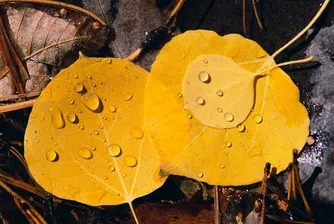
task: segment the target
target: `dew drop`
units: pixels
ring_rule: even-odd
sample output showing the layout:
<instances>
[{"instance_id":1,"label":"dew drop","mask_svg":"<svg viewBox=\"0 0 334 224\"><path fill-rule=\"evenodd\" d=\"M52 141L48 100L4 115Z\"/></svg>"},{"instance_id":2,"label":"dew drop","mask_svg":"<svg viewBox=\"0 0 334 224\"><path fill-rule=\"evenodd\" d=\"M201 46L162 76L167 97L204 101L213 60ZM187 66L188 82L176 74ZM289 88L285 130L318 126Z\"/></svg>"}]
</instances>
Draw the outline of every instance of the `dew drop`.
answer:
<instances>
[{"instance_id":1,"label":"dew drop","mask_svg":"<svg viewBox=\"0 0 334 224\"><path fill-rule=\"evenodd\" d=\"M192 119L192 115L190 114L187 115L188 119Z\"/></svg>"},{"instance_id":2,"label":"dew drop","mask_svg":"<svg viewBox=\"0 0 334 224\"><path fill-rule=\"evenodd\" d=\"M123 173L122 176L125 177L128 175L125 173Z\"/></svg>"},{"instance_id":3,"label":"dew drop","mask_svg":"<svg viewBox=\"0 0 334 224\"><path fill-rule=\"evenodd\" d=\"M89 94L89 95L84 97L84 105L89 109L93 111L94 111L99 108L100 104L100 100L97 94L93 93Z\"/></svg>"},{"instance_id":4,"label":"dew drop","mask_svg":"<svg viewBox=\"0 0 334 224\"><path fill-rule=\"evenodd\" d=\"M120 155L121 153L121 147L117 144L112 144L107 147L109 154L110 155L114 157L116 157Z\"/></svg>"},{"instance_id":5,"label":"dew drop","mask_svg":"<svg viewBox=\"0 0 334 224\"><path fill-rule=\"evenodd\" d=\"M78 113L82 113L82 110L80 109L79 108Z\"/></svg>"},{"instance_id":6,"label":"dew drop","mask_svg":"<svg viewBox=\"0 0 334 224\"><path fill-rule=\"evenodd\" d=\"M53 126L57 128L58 129L60 129L64 127L65 125L64 119L63 118L62 113L60 109L56 107L52 107L48 110L50 110L51 119Z\"/></svg>"},{"instance_id":7,"label":"dew drop","mask_svg":"<svg viewBox=\"0 0 334 224\"><path fill-rule=\"evenodd\" d=\"M206 64L209 62L207 61L209 60L205 59L202 61Z\"/></svg>"},{"instance_id":8,"label":"dew drop","mask_svg":"<svg viewBox=\"0 0 334 224\"><path fill-rule=\"evenodd\" d=\"M198 178L201 178L205 175L201 172L197 172L197 174L196 174Z\"/></svg>"},{"instance_id":9,"label":"dew drop","mask_svg":"<svg viewBox=\"0 0 334 224\"><path fill-rule=\"evenodd\" d=\"M229 122L232 122L234 120L234 116L230 113L228 112L224 114L224 119Z\"/></svg>"},{"instance_id":10,"label":"dew drop","mask_svg":"<svg viewBox=\"0 0 334 224\"><path fill-rule=\"evenodd\" d=\"M217 108L217 111L220 113L222 113L223 110L221 108Z\"/></svg>"},{"instance_id":11,"label":"dew drop","mask_svg":"<svg viewBox=\"0 0 334 224\"><path fill-rule=\"evenodd\" d=\"M221 169L224 169L225 167L224 163L223 165L222 163L220 166Z\"/></svg>"},{"instance_id":12,"label":"dew drop","mask_svg":"<svg viewBox=\"0 0 334 224\"><path fill-rule=\"evenodd\" d=\"M143 138L144 133L142 129L138 128L134 128L136 129L132 129L130 134L131 136L132 137L136 139L139 139Z\"/></svg>"},{"instance_id":13,"label":"dew drop","mask_svg":"<svg viewBox=\"0 0 334 224\"><path fill-rule=\"evenodd\" d=\"M132 99L133 95L132 93L128 92L126 94L125 92L123 99L125 100L123 101L128 101Z\"/></svg>"},{"instance_id":14,"label":"dew drop","mask_svg":"<svg viewBox=\"0 0 334 224\"><path fill-rule=\"evenodd\" d=\"M56 160L58 156L57 152L53 150L48 150L46 154L46 159L51 162L57 161Z\"/></svg>"},{"instance_id":15,"label":"dew drop","mask_svg":"<svg viewBox=\"0 0 334 224\"><path fill-rule=\"evenodd\" d=\"M91 86L96 87L96 84L94 83L91 84L93 85Z\"/></svg>"},{"instance_id":16,"label":"dew drop","mask_svg":"<svg viewBox=\"0 0 334 224\"><path fill-rule=\"evenodd\" d=\"M108 99L106 97L102 97L102 100L105 101Z\"/></svg>"},{"instance_id":17,"label":"dew drop","mask_svg":"<svg viewBox=\"0 0 334 224\"><path fill-rule=\"evenodd\" d=\"M77 119L77 117L75 113L71 112L70 111L67 115L67 120L72 123L74 123Z\"/></svg>"},{"instance_id":18,"label":"dew drop","mask_svg":"<svg viewBox=\"0 0 334 224\"><path fill-rule=\"evenodd\" d=\"M137 160L134 156L130 155L126 155L124 158L124 162L126 166L131 167L135 167L137 164Z\"/></svg>"},{"instance_id":19,"label":"dew drop","mask_svg":"<svg viewBox=\"0 0 334 224\"><path fill-rule=\"evenodd\" d=\"M96 135L99 135L99 132L98 131L94 131L95 136Z\"/></svg>"},{"instance_id":20,"label":"dew drop","mask_svg":"<svg viewBox=\"0 0 334 224\"><path fill-rule=\"evenodd\" d=\"M98 126L100 127L98 128L103 129L103 126L101 125Z\"/></svg>"},{"instance_id":21,"label":"dew drop","mask_svg":"<svg viewBox=\"0 0 334 224\"><path fill-rule=\"evenodd\" d=\"M109 165L109 169L111 172L115 171L115 167L111 165L110 167Z\"/></svg>"},{"instance_id":22,"label":"dew drop","mask_svg":"<svg viewBox=\"0 0 334 224\"><path fill-rule=\"evenodd\" d=\"M79 77L76 73L74 76L75 79L78 79Z\"/></svg>"},{"instance_id":23,"label":"dew drop","mask_svg":"<svg viewBox=\"0 0 334 224\"><path fill-rule=\"evenodd\" d=\"M218 95L216 96L222 97L224 94L222 90L217 90L216 94Z\"/></svg>"},{"instance_id":24,"label":"dew drop","mask_svg":"<svg viewBox=\"0 0 334 224\"><path fill-rule=\"evenodd\" d=\"M240 124L237 126L237 130L240 132L243 132L245 129L245 125L244 124Z\"/></svg>"},{"instance_id":25,"label":"dew drop","mask_svg":"<svg viewBox=\"0 0 334 224\"><path fill-rule=\"evenodd\" d=\"M184 53L182 53L181 56L182 59L185 59L186 58L186 54Z\"/></svg>"},{"instance_id":26,"label":"dew drop","mask_svg":"<svg viewBox=\"0 0 334 224\"><path fill-rule=\"evenodd\" d=\"M106 180L108 179L108 176L104 176L103 179Z\"/></svg>"},{"instance_id":27,"label":"dew drop","mask_svg":"<svg viewBox=\"0 0 334 224\"><path fill-rule=\"evenodd\" d=\"M80 130L84 130L84 126L82 125L80 125L79 128Z\"/></svg>"},{"instance_id":28,"label":"dew drop","mask_svg":"<svg viewBox=\"0 0 334 224\"><path fill-rule=\"evenodd\" d=\"M74 85L74 90L78 93L79 93L83 92L84 88L84 85L82 83L78 83Z\"/></svg>"},{"instance_id":29,"label":"dew drop","mask_svg":"<svg viewBox=\"0 0 334 224\"><path fill-rule=\"evenodd\" d=\"M262 116L257 114L258 115L254 115L253 120L254 122L259 124L260 123L262 122Z\"/></svg>"},{"instance_id":30,"label":"dew drop","mask_svg":"<svg viewBox=\"0 0 334 224\"><path fill-rule=\"evenodd\" d=\"M42 121L46 118L43 116L41 118L40 116L40 121Z\"/></svg>"},{"instance_id":31,"label":"dew drop","mask_svg":"<svg viewBox=\"0 0 334 224\"><path fill-rule=\"evenodd\" d=\"M184 96L180 93L178 94L179 98L182 98Z\"/></svg>"},{"instance_id":32,"label":"dew drop","mask_svg":"<svg viewBox=\"0 0 334 224\"><path fill-rule=\"evenodd\" d=\"M112 106L114 105L108 107L108 108L111 113L115 113L116 111L116 106Z\"/></svg>"},{"instance_id":33,"label":"dew drop","mask_svg":"<svg viewBox=\"0 0 334 224\"><path fill-rule=\"evenodd\" d=\"M88 76L88 79L92 79L92 76Z\"/></svg>"},{"instance_id":34,"label":"dew drop","mask_svg":"<svg viewBox=\"0 0 334 224\"><path fill-rule=\"evenodd\" d=\"M197 97L196 102L200 105L204 105L205 104L205 100L201 97Z\"/></svg>"},{"instance_id":35,"label":"dew drop","mask_svg":"<svg viewBox=\"0 0 334 224\"><path fill-rule=\"evenodd\" d=\"M83 148L79 150L78 154L81 158L86 159L91 159L93 157L93 153L87 148Z\"/></svg>"},{"instance_id":36,"label":"dew drop","mask_svg":"<svg viewBox=\"0 0 334 224\"><path fill-rule=\"evenodd\" d=\"M225 144L226 147L231 147L232 145L233 144L229 141L226 141Z\"/></svg>"},{"instance_id":37,"label":"dew drop","mask_svg":"<svg viewBox=\"0 0 334 224\"><path fill-rule=\"evenodd\" d=\"M74 103L74 100L70 100L69 103L71 105L75 104Z\"/></svg>"},{"instance_id":38,"label":"dew drop","mask_svg":"<svg viewBox=\"0 0 334 224\"><path fill-rule=\"evenodd\" d=\"M228 152L223 153L226 155L228 155Z\"/></svg>"},{"instance_id":39,"label":"dew drop","mask_svg":"<svg viewBox=\"0 0 334 224\"><path fill-rule=\"evenodd\" d=\"M208 72L204 71L201 71L198 75L199 80L205 83L208 83L209 82L211 78Z\"/></svg>"}]
</instances>

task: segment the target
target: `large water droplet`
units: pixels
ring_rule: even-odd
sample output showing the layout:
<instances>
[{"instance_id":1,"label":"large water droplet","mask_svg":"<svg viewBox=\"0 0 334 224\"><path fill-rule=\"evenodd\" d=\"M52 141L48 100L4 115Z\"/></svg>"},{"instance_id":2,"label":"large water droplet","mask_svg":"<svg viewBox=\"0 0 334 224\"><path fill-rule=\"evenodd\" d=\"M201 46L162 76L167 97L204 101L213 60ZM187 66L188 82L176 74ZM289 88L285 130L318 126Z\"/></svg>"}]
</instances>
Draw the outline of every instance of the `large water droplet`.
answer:
<instances>
[{"instance_id":1,"label":"large water droplet","mask_svg":"<svg viewBox=\"0 0 334 224\"><path fill-rule=\"evenodd\" d=\"M111 113L115 113L116 111L116 106L112 106L114 105L108 107L108 108Z\"/></svg>"},{"instance_id":2,"label":"large water droplet","mask_svg":"<svg viewBox=\"0 0 334 224\"><path fill-rule=\"evenodd\" d=\"M217 90L216 94L218 95L216 96L222 97L224 94L222 90Z\"/></svg>"},{"instance_id":3,"label":"large water droplet","mask_svg":"<svg viewBox=\"0 0 334 224\"><path fill-rule=\"evenodd\" d=\"M143 138L144 133L142 129L138 128L134 128L136 129L132 129L130 134L132 135L130 136L136 139L140 139Z\"/></svg>"},{"instance_id":4,"label":"large water droplet","mask_svg":"<svg viewBox=\"0 0 334 224\"><path fill-rule=\"evenodd\" d=\"M116 157L120 155L121 153L121 147L117 144L112 144L108 146L107 149L109 153L109 155L114 156L112 157Z\"/></svg>"},{"instance_id":5,"label":"large water droplet","mask_svg":"<svg viewBox=\"0 0 334 224\"><path fill-rule=\"evenodd\" d=\"M79 150L78 154L81 158L86 159L91 159L93 157L93 153L87 148L83 148Z\"/></svg>"},{"instance_id":6,"label":"large water droplet","mask_svg":"<svg viewBox=\"0 0 334 224\"><path fill-rule=\"evenodd\" d=\"M50 110L51 120L52 124L58 129L60 129L64 127L65 125L64 119L63 118L62 113L60 109L56 107L52 107L48 110Z\"/></svg>"},{"instance_id":7,"label":"large water droplet","mask_svg":"<svg viewBox=\"0 0 334 224\"><path fill-rule=\"evenodd\" d=\"M137 164L137 160L134 156L130 155L126 155L124 158L124 162L126 166L131 167L135 167Z\"/></svg>"},{"instance_id":8,"label":"large water droplet","mask_svg":"<svg viewBox=\"0 0 334 224\"><path fill-rule=\"evenodd\" d=\"M201 172L197 172L197 174L196 174L198 178L201 178L205 175Z\"/></svg>"},{"instance_id":9,"label":"large water droplet","mask_svg":"<svg viewBox=\"0 0 334 224\"><path fill-rule=\"evenodd\" d=\"M240 132L243 132L245 129L245 125L244 124L240 124L237 126L237 130Z\"/></svg>"},{"instance_id":10,"label":"large water droplet","mask_svg":"<svg viewBox=\"0 0 334 224\"><path fill-rule=\"evenodd\" d=\"M99 108L100 102L100 100L97 94L93 93L90 94L84 97L84 105L89 109L93 111L94 111Z\"/></svg>"},{"instance_id":11,"label":"large water droplet","mask_svg":"<svg viewBox=\"0 0 334 224\"><path fill-rule=\"evenodd\" d=\"M254 115L253 120L254 122L259 124L260 123L262 122L262 116L257 114L258 115Z\"/></svg>"},{"instance_id":12,"label":"large water droplet","mask_svg":"<svg viewBox=\"0 0 334 224\"><path fill-rule=\"evenodd\" d=\"M78 93L80 93L84 91L84 85L82 83L78 83L74 85L74 90Z\"/></svg>"},{"instance_id":13,"label":"large water droplet","mask_svg":"<svg viewBox=\"0 0 334 224\"><path fill-rule=\"evenodd\" d=\"M75 113L71 112L70 111L67 115L67 120L72 123L74 123L77 119L77 117Z\"/></svg>"},{"instance_id":14,"label":"large water droplet","mask_svg":"<svg viewBox=\"0 0 334 224\"><path fill-rule=\"evenodd\" d=\"M201 81L205 83L211 82L210 81L211 77L210 77L209 73L205 71L201 71L198 75L198 77L200 80Z\"/></svg>"},{"instance_id":15,"label":"large water droplet","mask_svg":"<svg viewBox=\"0 0 334 224\"><path fill-rule=\"evenodd\" d=\"M232 122L234 120L234 116L230 113L228 112L224 114L224 119L229 122Z\"/></svg>"},{"instance_id":16,"label":"large water droplet","mask_svg":"<svg viewBox=\"0 0 334 224\"><path fill-rule=\"evenodd\" d=\"M57 160L58 155L56 151L52 150L48 150L46 154L46 159L51 162L53 162Z\"/></svg>"},{"instance_id":17,"label":"large water droplet","mask_svg":"<svg viewBox=\"0 0 334 224\"><path fill-rule=\"evenodd\" d=\"M123 99L126 101L128 101L132 99L133 95L132 93L128 92L126 94L125 92Z\"/></svg>"},{"instance_id":18,"label":"large water droplet","mask_svg":"<svg viewBox=\"0 0 334 224\"><path fill-rule=\"evenodd\" d=\"M205 104L205 100L201 97L197 97L196 102L200 105L204 105Z\"/></svg>"}]
</instances>

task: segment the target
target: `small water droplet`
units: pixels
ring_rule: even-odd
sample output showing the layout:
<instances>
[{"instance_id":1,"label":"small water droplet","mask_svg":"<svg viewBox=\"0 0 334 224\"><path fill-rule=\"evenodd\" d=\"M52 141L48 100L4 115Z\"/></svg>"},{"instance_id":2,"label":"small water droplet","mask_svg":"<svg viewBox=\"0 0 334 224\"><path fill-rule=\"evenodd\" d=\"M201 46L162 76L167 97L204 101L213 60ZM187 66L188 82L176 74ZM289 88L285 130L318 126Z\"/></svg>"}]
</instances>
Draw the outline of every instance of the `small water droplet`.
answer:
<instances>
[{"instance_id":1,"label":"small water droplet","mask_svg":"<svg viewBox=\"0 0 334 224\"><path fill-rule=\"evenodd\" d=\"M186 84L190 84L190 82L188 81L186 81Z\"/></svg>"},{"instance_id":2,"label":"small water droplet","mask_svg":"<svg viewBox=\"0 0 334 224\"><path fill-rule=\"evenodd\" d=\"M73 105L74 104L74 100L72 98L69 102L70 105Z\"/></svg>"},{"instance_id":3,"label":"small water droplet","mask_svg":"<svg viewBox=\"0 0 334 224\"><path fill-rule=\"evenodd\" d=\"M108 108L111 113L117 112L116 111L116 106L112 106L114 105L108 107Z\"/></svg>"},{"instance_id":4,"label":"small water droplet","mask_svg":"<svg viewBox=\"0 0 334 224\"><path fill-rule=\"evenodd\" d=\"M98 131L94 131L95 136L96 135L99 135L99 132Z\"/></svg>"},{"instance_id":5,"label":"small water droplet","mask_svg":"<svg viewBox=\"0 0 334 224\"><path fill-rule=\"evenodd\" d=\"M136 139L139 139L143 138L144 133L142 129L138 128L134 128L136 129L132 129L130 134L131 136L132 137Z\"/></svg>"},{"instance_id":6,"label":"small water droplet","mask_svg":"<svg viewBox=\"0 0 334 224\"><path fill-rule=\"evenodd\" d=\"M192 119L192 115L190 114L187 115L188 119Z\"/></svg>"},{"instance_id":7,"label":"small water droplet","mask_svg":"<svg viewBox=\"0 0 334 224\"><path fill-rule=\"evenodd\" d=\"M84 130L84 126L82 125L80 125L79 128L80 130Z\"/></svg>"},{"instance_id":8,"label":"small water droplet","mask_svg":"<svg viewBox=\"0 0 334 224\"><path fill-rule=\"evenodd\" d=\"M92 135L92 132L88 132L89 135Z\"/></svg>"},{"instance_id":9,"label":"small water droplet","mask_svg":"<svg viewBox=\"0 0 334 224\"><path fill-rule=\"evenodd\" d=\"M84 91L84 85L82 83L78 83L74 85L74 90L78 93L80 93Z\"/></svg>"},{"instance_id":10,"label":"small water droplet","mask_svg":"<svg viewBox=\"0 0 334 224\"><path fill-rule=\"evenodd\" d=\"M225 144L226 147L231 147L232 145L233 144L229 141L226 141Z\"/></svg>"},{"instance_id":11,"label":"small water droplet","mask_svg":"<svg viewBox=\"0 0 334 224\"><path fill-rule=\"evenodd\" d=\"M186 58L186 54L185 53L181 53L181 58L184 59Z\"/></svg>"},{"instance_id":12,"label":"small water droplet","mask_svg":"<svg viewBox=\"0 0 334 224\"><path fill-rule=\"evenodd\" d=\"M216 96L222 97L224 94L222 90L217 90L216 94L218 95Z\"/></svg>"},{"instance_id":13,"label":"small water droplet","mask_svg":"<svg viewBox=\"0 0 334 224\"><path fill-rule=\"evenodd\" d=\"M103 82L100 81L99 84L102 85L103 85Z\"/></svg>"},{"instance_id":14,"label":"small water droplet","mask_svg":"<svg viewBox=\"0 0 334 224\"><path fill-rule=\"evenodd\" d=\"M245 125L244 124L240 124L237 126L237 130L240 132L243 132L245 129Z\"/></svg>"},{"instance_id":15,"label":"small water droplet","mask_svg":"<svg viewBox=\"0 0 334 224\"><path fill-rule=\"evenodd\" d=\"M96 84L94 83L91 84L93 85L91 86L96 87Z\"/></svg>"},{"instance_id":16,"label":"small water droplet","mask_svg":"<svg viewBox=\"0 0 334 224\"><path fill-rule=\"evenodd\" d=\"M51 162L57 161L56 160L58 156L57 152L53 150L52 151L51 149L47 151L46 155L46 159Z\"/></svg>"},{"instance_id":17,"label":"small water droplet","mask_svg":"<svg viewBox=\"0 0 334 224\"><path fill-rule=\"evenodd\" d=\"M93 157L93 153L87 148L83 148L79 150L78 154L81 158L86 159L91 159Z\"/></svg>"},{"instance_id":18,"label":"small water droplet","mask_svg":"<svg viewBox=\"0 0 334 224\"><path fill-rule=\"evenodd\" d=\"M79 108L78 113L82 113L82 110L80 109Z\"/></svg>"},{"instance_id":19,"label":"small water droplet","mask_svg":"<svg viewBox=\"0 0 334 224\"><path fill-rule=\"evenodd\" d=\"M224 119L229 122L232 122L234 120L234 116L230 113L228 112L224 114Z\"/></svg>"},{"instance_id":20,"label":"small water droplet","mask_svg":"<svg viewBox=\"0 0 334 224\"><path fill-rule=\"evenodd\" d=\"M67 115L67 120L72 123L74 123L77 119L77 117L75 113L71 112L70 111Z\"/></svg>"},{"instance_id":21,"label":"small water droplet","mask_svg":"<svg viewBox=\"0 0 334 224\"><path fill-rule=\"evenodd\" d=\"M52 107L48 110L50 110L51 119L53 126L57 128L58 129L60 129L64 127L65 125L64 119L63 118L62 113L60 109L56 107Z\"/></svg>"},{"instance_id":22,"label":"small water droplet","mask_svg":"<svg viewBox=\"0 0 334 224\"><path fill-rule=\"evenodd\" d=\"M108 179L108 176L104 176L103 179L106 180Z\"/></svg>"},{"instance_id":23,"label":"small water droplet","mask_svg":"<svg viewBox=\"0 0 334 224\"><path fill-rule=\"evenodd\" d=\"M217 108L217 111L220 113L222 113L223 110L221 108Z\"/></svg>"},{"instance_id":24,"label":"small water droplet","mask_svg":"<svg viewBox=\"0 0 334 224\"><path fill-rule=\"evenodd\" d=\"M123 173L122 176L125 177L128 175L125 173Z\"/></svg>"},{"instance_id":25,"label":"small water droplet","mask_svg":"<svg viewBox=\"0 0 334 224\"><path fill-rule=\"evenodd\" d=\"M225 167L224 163L223 165L222 163L220 166L221 169L224 169Z\"/></svg>"},{"instance_id":26,"label":"small water droplet","mask_svg":"<svg viewBox=\"0 0 334 224\"><path fill-rule=\"evenodd\" d=\"M92 76L88 76L88 79L92 79Z\"/></svg>"},{"instance_id":27,"label":"small water droplet","mask_svg":"<svg viewBox=\"0 0 334 224\"><path fill-rule=\"evenodd\" d=\"M128 101L132 99L133 95L132 93L128 92L126 94L125 92L123 99L126 101Z\"/></svg>"},{"instance_id":28,"label":"small water droplet","mask_svg":"<svg viewBox=\"0 0 334 224\"><path fill-rule=\"evenodd\" d=\"M134 156L130 155L126 155L124 158L124 162L126 166L131 167L135 167L137 164L137 160Z\"/></svg>"},{"instance_id":29,"label":"small water droplet","mask_svg":"<svg viewBox=\"0 0 334 224\"><path fill-rule=\"evenodd\" d=\"M43 116L42 116L40 117L40 121L42 121L46 118Z\"/></svg>"},{"instance_id":30,"label":"small water droplet","mask_svg":"<svg viewBox=\"0 0 334 224\"><path fill-rule=\"evenodd\" d=\"M201 97L197 97L196 102L200 105L204 105L205 104L205 100Z\"/></svg>"},{"instance_id":31,"label":"small water droplet","mask_svg":"<svg viewBox=\"0 0 334 224\"><path fill-rule=\"evenodd\" d=\"M179 98L182 98L184 96L180 93L178 94Z\"/></svg>"},{"instance_id":32,"label":"small water droplet","mask_svg":"<svg viewBox=\"0 0 334 224\"><path fill-rule=\"evenodd\" d=\"M224 152L225 155L228 155L228 152Z\"/></svg>"},{"instance_id":33,"label":"small water droplet","mask_svg":"<svg viewBox=\"0 0 334 224\"><path fill-rule=\"evenodd\" d=\"M201 71L198 75L199 80L205 83L208 83L209 82L211 78L208 72L204 71Z\"/></svg>"},{"instance_id":34,"label":"small water droplet","mask_svg":"<svg viewBox=\"0 0 334 224\"><path fill-rule=\"evenodd\" d=\"M106 97L102 97L102 100L105 101L108 99Z\"/></svg>"},{"instance_id":35,"label":"small water droplet","mask_svg":"<svg viewBox=\"0 0 334 224\"><path fill-rule=\"evenodd\" d=\"M120 155L121 153L121 147L117 144L112 144L108 146L107 149L109 153L109 155L114 156L112 157L116 157Z\"/></svg>"},{"instance_id":36,"label":"small water droplet","mask_svg":"<svg viewBox=\"0 0 334 224\"><path fill-rule=\"evenodd\" d=\"M103 126L101 125L98 126L100 127L98 128L103 129Z\"/></svg>"},{"instance_id":37,"label":"small water droplet","mask_svg":"<svg viewBox=\"0 0 334 224\"><path fill-rule=\"evenodd\" d=\"M201 172L197 172L197 174L196 174L198 178L201 178L205 175Z\"/></svg>"},{"instance_id":38,"label":"small water droplet","mask_svg":"<svg viewBox=\"0 0 334 224\"><path fill-rule=\"evenodd\" d=\"M111 172L115 171L115 167L111 165L110 167L109 165L109 169Z\"/></svg>"},{"instance_id":39,"label":"small water droplet","mask_svg":"<svg viewBox=\"0 0 334 224\"><path fill-rule=\"evenodd\" d=\"M76 73L74 76L75 79L78 79L79 77Z\"/></svg>"},{"instance_id":40,"label":"small water droplet","mask_svg":"<svg viewBox=\"0 0 334 224\"><path fill-rule=\"evenodd\" d=\"M205 59L202 61L206 64L209 62L207 61L209 60Z\"/></svg>"},{"instance_id":41,"label":"small water droplet","mask_svg":"<svg viewBox=\"0 0 334 224\"><path fill-rule=\"evenodd\" d=\"M92 93L88 95L83 98L84 100L84 105L89 109L93 111L94 111L99 108L100 104L100 100L97 94L93 93Z\"/></svg>"},{"instance_id":42,"label":"small water droplet","mask_svg":"<svg viewBox=\"0 0 334 224\"><path fill-rule=\"evenodd\" d=\"M258 115L254 115L253 120L254 122L259 124L260 123L262 122L262 116L257 114Z\"/></svg>"}]
</instances>

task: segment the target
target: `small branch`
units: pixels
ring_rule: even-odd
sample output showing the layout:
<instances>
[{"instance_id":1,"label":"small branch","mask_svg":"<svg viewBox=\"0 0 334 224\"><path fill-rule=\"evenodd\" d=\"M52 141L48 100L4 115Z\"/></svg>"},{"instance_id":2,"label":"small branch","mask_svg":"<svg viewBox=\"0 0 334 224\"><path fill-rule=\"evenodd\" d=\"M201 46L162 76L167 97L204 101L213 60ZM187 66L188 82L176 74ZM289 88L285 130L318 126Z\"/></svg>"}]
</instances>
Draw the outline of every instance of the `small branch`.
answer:
<instances>
[{"instance_id":1,"label":"small branch","mask_svg":"<svg viewBox=\"0 0 334 224\"><path fill-rule=\"evenodd\" d=\"M218 186L214 186L214 221L215 219L214 223L216 224L220 224L220 217L219 200L219 188Z\"/></svg>"},{"instance_id":2,"label":"small branch","mask_svg":"<svg viewBox=\"0 0 334 224\"><path fill-rule=\"evenodd\" d=\"M242 19L243 31L244 35L247 35L246 22L246 0L242 0Z\"/></svg>"},{"instance_id":3,"label":"small branch","mask_svg":"<svg viewBox=\"0 0 334 224\"><path fill-rule=\"evenodd\" d=\"M37 100L35 99L32 100L11 104L0 106L0 113L10 112L13 111L26 108L31 107L35 104Z\"/></svg>"},{"instance_id":4,"label":"small branch","mask_svg":"<svg viewBox=\"0 0 334 224\"><path fill-rule=\"evenodd\" d=\"M253 9L254 11L257 22L261 30L263 30L263 26L260 18L259 13L257 9L255 0L252 0Z\"/></svg>"}]
</instances>

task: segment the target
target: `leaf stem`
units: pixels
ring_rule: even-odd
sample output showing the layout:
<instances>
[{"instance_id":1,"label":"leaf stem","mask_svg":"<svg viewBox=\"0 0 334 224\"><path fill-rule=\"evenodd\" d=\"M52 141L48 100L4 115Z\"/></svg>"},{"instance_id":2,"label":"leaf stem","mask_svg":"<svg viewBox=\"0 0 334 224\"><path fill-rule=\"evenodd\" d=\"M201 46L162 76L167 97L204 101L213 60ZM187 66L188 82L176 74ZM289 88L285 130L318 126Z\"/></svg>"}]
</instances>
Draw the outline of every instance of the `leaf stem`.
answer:
<instances>
[{"instance_id":1,"label":"leaf stem","mask_svg":"<svg viewBox=\"0 0 334 224\"><path fill-rule=\"evenodd\" d=\"M135 220L136 224L139 224L139 222L133 207L132 202L132 201L128 203L132 214Z\"/></svg>"}]
</instances>

